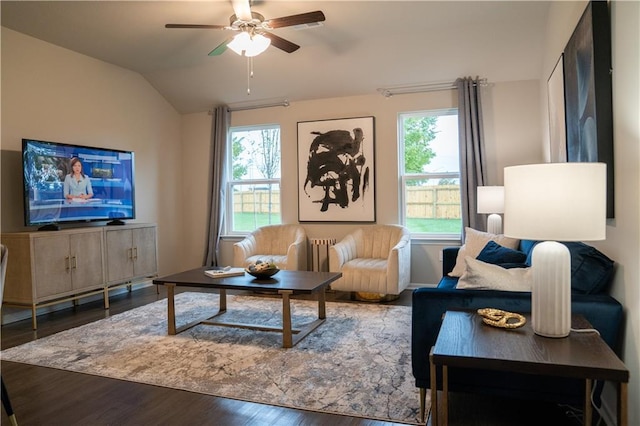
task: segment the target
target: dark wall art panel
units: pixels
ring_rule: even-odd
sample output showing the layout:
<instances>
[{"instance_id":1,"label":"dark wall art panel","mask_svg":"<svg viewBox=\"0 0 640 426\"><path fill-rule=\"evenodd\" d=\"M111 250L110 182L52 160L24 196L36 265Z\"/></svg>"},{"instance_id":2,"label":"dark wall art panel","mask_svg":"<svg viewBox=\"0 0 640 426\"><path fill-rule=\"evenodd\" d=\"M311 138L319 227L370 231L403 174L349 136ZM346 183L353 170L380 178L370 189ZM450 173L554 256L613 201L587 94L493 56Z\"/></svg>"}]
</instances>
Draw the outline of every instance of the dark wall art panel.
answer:
<instances>
[{"instance_id":1,"label":"dark wall art panel","mask_svg":"<svg viewBox=\"0 0 640 426\"><path fill-rule=\"evenodd\" d=\"M565 101L567 158L568 162L602 162L607 164L607 217L614 218L614 173L613 150L613 130L610 21L607 1L590 1L565 48L563 57Z\"/></svg>"}]
</instances>

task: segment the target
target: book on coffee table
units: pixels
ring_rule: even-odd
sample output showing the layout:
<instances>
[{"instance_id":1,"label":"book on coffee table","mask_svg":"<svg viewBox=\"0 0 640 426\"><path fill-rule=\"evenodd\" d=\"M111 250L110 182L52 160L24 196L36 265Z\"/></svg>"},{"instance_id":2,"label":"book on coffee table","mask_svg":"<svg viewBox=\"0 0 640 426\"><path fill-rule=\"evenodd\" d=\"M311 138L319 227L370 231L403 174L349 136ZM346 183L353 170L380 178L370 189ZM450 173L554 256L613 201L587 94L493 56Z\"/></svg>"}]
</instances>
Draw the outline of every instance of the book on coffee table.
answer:
<instances>
[{"instance_id":1,"label":"book on coffee table","mask_svg":"<svg viewBox=\"0 0 640 426\"><path fill-rule=\"evenodd\" d=\"M219 278L233 276L240 276L244 275L245 271L243 268L237 267L226 267L224 268L208 270L205 270L205 275L214 278Z\"/></svg>"}]
</instances>

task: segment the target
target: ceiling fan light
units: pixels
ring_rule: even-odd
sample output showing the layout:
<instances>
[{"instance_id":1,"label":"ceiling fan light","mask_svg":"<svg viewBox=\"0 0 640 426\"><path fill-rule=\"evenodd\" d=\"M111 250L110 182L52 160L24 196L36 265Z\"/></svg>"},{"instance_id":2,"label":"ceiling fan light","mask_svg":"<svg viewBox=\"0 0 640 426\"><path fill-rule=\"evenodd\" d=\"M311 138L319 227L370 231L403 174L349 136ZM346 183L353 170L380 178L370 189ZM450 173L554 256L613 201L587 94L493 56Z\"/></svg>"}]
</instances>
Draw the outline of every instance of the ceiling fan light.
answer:
<instances>
[{"instance_id":1,"label":"ceiling fan light","mask_svg":"<svg viewBox=\"0 0 640 426\"><path fill-rule=\"evenodd\" d=\"M268 38L260 34L255 34L252 36L247 32L241 32L233 38L233 39L227 46L240 56L252 57L258 55L263 52L269 47L271 40Z\"/></svg>"},{"instance_id":2,"label":"ceiling fan light","mask_svg":"<svg viewBox=\"0 0 640 426\"><path fill-rule=\"evenodd\" d=\"M243 51L246 50L246 46L251 42L249 34L245 32L241 32L235 36L231 42L229 42L227 46L239 55L243 55Z\"/></svg>"},{"instance_id":3,"label":"ceiling fan light","mask_svg":"<svg viewBox=\"0 0 640 426\"><path fill-rule=\"evenodd\" d=\"M269 47L271 43L270 39L260 34L253 35L252 42L250 48L245 51L245 56L255 56L262 53Z\"/></svg>"}]
</instances>

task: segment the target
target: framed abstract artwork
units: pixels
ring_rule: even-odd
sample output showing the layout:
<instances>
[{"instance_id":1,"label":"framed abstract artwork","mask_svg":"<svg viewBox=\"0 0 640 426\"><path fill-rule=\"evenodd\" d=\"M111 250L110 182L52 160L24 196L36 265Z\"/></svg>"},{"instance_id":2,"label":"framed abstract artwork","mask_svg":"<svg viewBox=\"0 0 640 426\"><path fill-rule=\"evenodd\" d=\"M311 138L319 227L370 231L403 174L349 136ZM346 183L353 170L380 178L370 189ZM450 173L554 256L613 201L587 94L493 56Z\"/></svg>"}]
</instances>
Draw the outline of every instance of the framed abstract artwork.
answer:
<instances>
[{"instance_id":1,"label":"framed abstract artwork","mask_svg":"<svg viewBox=\"0 0 640 426\"><path fill-rule=\"evenodd\" d=\"M612 110L611 43L610 25L608 1L590 1L585 10L565 48L563 56L566 127L567 161L572 162L602 162L607 164L607 218L614 218L613 114Z\"/></svg>"},{"instance_id":2,"label":"framed abstract artwork","mask_svg":"<svg viewBox=\"0 0 640 426\"><path fill-rule=\"evenodd\" d=\"M375 129L373 116L363 117L297 122L298 154L298 214L300 222L376 222L375 195Z\"/></svg>"}]
</instances>

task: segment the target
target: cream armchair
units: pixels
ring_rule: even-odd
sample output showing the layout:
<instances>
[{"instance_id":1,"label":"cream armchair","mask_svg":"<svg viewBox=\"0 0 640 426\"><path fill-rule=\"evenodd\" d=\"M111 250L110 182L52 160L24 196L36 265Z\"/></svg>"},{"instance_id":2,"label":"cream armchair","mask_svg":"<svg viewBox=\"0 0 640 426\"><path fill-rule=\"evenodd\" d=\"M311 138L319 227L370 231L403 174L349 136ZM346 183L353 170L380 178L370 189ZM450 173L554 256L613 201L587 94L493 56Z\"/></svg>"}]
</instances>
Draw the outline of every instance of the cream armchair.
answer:
<instances>
[{"instance_id":1,"label":"cream armchair","mask_svg":"<svg viewBox=\"0 0 640 426\"><path fill-rule=\"evenodd\" d=\"M372 225L357 229L329 249L329 263L330 271L342 272L342 278L332 283L331 288L335 290L353 291L358 293L359 299L384 300L386 295L398 295L410 284L410 270L411 252L410 233L405 227L398 225Z\"/></svg>"},{"instance_id":2,"label":"cream armchair","mask_svg":"<svg viewBox=\"0 0 640 426\"><path fill-rule=\"evenodd\" d=\"M273 261L280 269L289 270L307 270L307 237L304 228L299 225L271 225L258 228L241 241L234 244L234 267L245 267L258 260Z\"/></svg>"}]
</instances>

